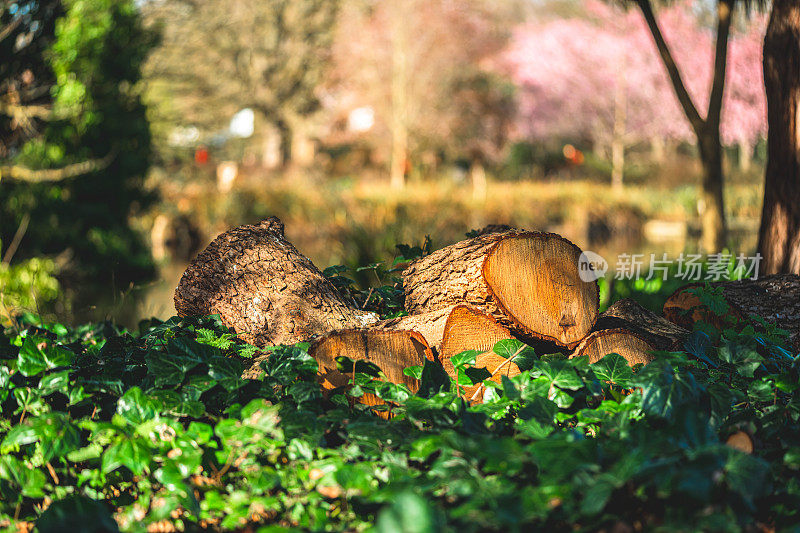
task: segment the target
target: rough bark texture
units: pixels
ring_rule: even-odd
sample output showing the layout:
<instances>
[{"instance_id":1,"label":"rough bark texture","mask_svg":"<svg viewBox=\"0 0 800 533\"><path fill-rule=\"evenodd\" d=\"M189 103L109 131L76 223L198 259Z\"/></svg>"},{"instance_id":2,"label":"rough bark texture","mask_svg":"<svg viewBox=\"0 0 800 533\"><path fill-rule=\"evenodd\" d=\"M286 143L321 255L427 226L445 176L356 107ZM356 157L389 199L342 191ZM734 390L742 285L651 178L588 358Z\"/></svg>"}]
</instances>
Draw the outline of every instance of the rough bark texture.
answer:
<instances>
[{"instance_id":1,"label":"rough bark texture","mask_svg":"<svg viewBox=\"0 0 800 533\"><path fill-rule=\"evenodd\" d=\"M390 382L406 385L414 393L420 388L418 380L402 373L406 367L424 364L425 359L434 360L433 355L423 337L418 333L411 331L389 331L372 329L366 330L342 330L329 333L315 340L309 348L309 353L319 363L319 381L325 390L348 386L351 376L345 375L337 369L336 357L344 356L356 361L367 361L378 366ZM367 405L379 405L384 403L373 394L366 394L358 400Z\"/></svg>"},{"instance_id":2,"label":"rough bark texture","mask_svg":"<svg viewBox=\"0 0 800 533\"><path fill-rule=\"evenodd\" d=\"M643 307L633 300L626 298L615 303L599 316L593 331L600 331L614 329L625 329L637 335L645 340L656 350L671 350L681 348L690 331L673 323Z\"/></svg>"},{"instance_id":3,"label":"rough bark texture","mask_svg":"<svg viewBox=\"0 0 800 533\"><path fill-rule=\"evenodd\" d=\"M746 320L752 315L756 315L789 332L791 345L796 349L800 349L800 276L792 274L780 274L755 280L751 279L713 283L713 286L722 287L724 296L731 309L731 316L738 320ZM700 320L708 321L714 317L701 303L697 297L687 293L686 290L700 285L692 284L682 288L668 298L664 306L664 314L667 319L679 325L691 327L693 323Z\"/></svg>"},{"instance_id":4,"label":"rough bark texture","mask_svg":"<svg viewBox=\"0 0 800 533\"><path fill-rule=\"evenodd\" d=\"M764 200L758 247L763 259L761 265L763 274L788 273L800 274L800 4L795 0L774 0L763 48L764 77L767 99L768 132L767 145L767 161Z\"/></svg>"},{"instance_id":5,"label":"rough bark texture","mask_svg":"<svg viewBox=\"0 0 800 533\"><path fill-rule=\"evenodd\" d=\"M361 311L344 299L308 258L299 253L284 237L283 225L279 219L272 217L256 225L241 226L223 233L195 258L183 275L175 292L175 308L180 316L202 315L219 313L224 323L235 330L241 339L258 346L295 343L338 329L363 327L379 320L375 314Z\"/></svg>"},{"instance_id":6,"label":"rough bark texture","mask_svg":"<svg viewBox=\"0 0 800 533\"><path fill-rule=\"evenodd\" d=\"M595 363L610 353L616 353L622 356L632 366L639 363L646 364L653 360L653 356L649 353L655 349L645 338L625 329L611 329L592 332L579 343L571 357L588 356L591 363Z\"/></svg>"},{"instance_id":7,"label":"rough bark texture","mask_svg":"<svg viewBox=\"0 0 800 533\"><path fill-rule=\"evenodd\" d=\"M555 234L511 231L483 235L448 246L412 263L403 273L407 309L411 314L423 313L462 303L485 309L500 323L525 337L551 341L561 346L574 346L591 328L597 316L598 294L596 281L582 282L578 272L578 261L581 251L574 244Z\"/></svg>"},{"instance_id":8,"label":"rough bark texture","mask_svg":"<svg viewBox=\"0 0 800 533\"><path fill-rule=\"evenodd\" d=\"M502 375L513 376L519 374L520 370L514 362L506 363L506 359L494 353L493 348L496 343L505 339L514 338L509 330L496 322L492 316L472 307L460 305L453 308L448 317L444 330L444 335L440 355L440 359L446 372L455 380L456 373L450 358L467 350L476 350L481 352L476 358L475 368L486 368L492 375L491 380L500 383ZM473 396L479 387L479 385L463 388L463 395L469 399Z\"/></svg>"}]
</instances>

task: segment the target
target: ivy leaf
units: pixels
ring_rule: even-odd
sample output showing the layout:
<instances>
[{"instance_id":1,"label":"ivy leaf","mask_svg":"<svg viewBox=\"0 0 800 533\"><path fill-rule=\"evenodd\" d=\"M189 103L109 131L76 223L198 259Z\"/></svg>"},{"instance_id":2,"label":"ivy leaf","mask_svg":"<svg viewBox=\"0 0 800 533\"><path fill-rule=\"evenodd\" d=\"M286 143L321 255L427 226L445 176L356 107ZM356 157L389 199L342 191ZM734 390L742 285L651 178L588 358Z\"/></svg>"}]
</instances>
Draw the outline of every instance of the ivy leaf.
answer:
<instances>
[{"instance_id":1,"label":"ivy leaf","mask_svg":"<svg viewBox=\"0 0 800 533\"><path fill-rule=\"evenodd\" d=\"M745 377L752 378L756 369L763 363L763 359L754 348L745 344L737 342L734 340L725 339L722 345L717 350L718 356L721 360L734 366L739 374Z\"/></svg>"},{"instance_id":2,"label":"ivy leaf","mask_svg":"<svg viewBox=\"0 0 800 533\"><path fill-rule=\"evenodd\" d=\"M34 376L48 369L69 365L74 358L74 353L60 346L55 346L49 345L50 341L37 337L27 337L20 349L17 359L17 369L25 376ZM39 346L46 343L44 351Z\"/></svg>"},{"instance_id":3,"label":"ivy leaf","mask_svg":"<svg viewBox=\"0 0 800 533\"><path fill-rule=\"evenodd\" d=\"M183 380L187 372L202 362L198 357L191 357L173 353L150 350L146 356L145 359L149 373L153 376L156 387L167 387L179 385Z\"/></svg>"},{"instance_id":4,"label":"ivy leaf","mask_svg":"<svg viewBox=\"0 0 800 533\"><path fill-rule=\"evenodd\" d=\"M117 413L125 420L134 426L138 426L154 418L158 411L156 402L150 398L138 387L132 387L117 401Z\"/></svg>"},{"instance_id":5,"label":"ivy leaf","mask_svg":"<svg viewBox=\"0 0 800 533\"><path fill-rule=\"evenodd\" d=\"M215 380L224 388L229 391L234 391L246 383L241 377L244 368L242 363L234 359L223 357L215 357L209 363L209 370L208 375Z\"/></svg>"},{"instance_id":6,"label":"ivy leaf","mask_svg":"<svg viewBox=\"0 0 800 533\"><path fill-rule=\"evenodd\" d=\"M140 475L148 468L152 456L152 452L146 441L140 437L130 437L123 434L114 441L105 451L102 457L101 466L102 472L107 473L113 471L121 466L125 466L135 474Z\"/></svg>"},{"instance_id":7,"label":"ivy leaf","mask_svg":"<svg viewBox=\"0 0 800 533\"><path fill-rule=\"evenodd\" d=\"M467 350L451 357L450 356L450 361L456 369L469 365L474 366L476 362L476 358L480 352L476 350Z\"/></svg>"},{"instance_id":8,"label":"ivy leaf","mask_svg":"<svg viewBox=\"0 0 800 533\"><path fill-rule=\"evenodd\" d=\"M709 349L713 344L708 334L699 330L695 330L688 336L684 342L684 347L685 351L703 361L714 368L718 367L707 355Z\"/></svg>"},{"instance_id":9,"label":"ivy leaf","mask_svg":"<svg viewBox=\"0 0 800 533\"><path fill-rule=\"evenodd\" d=\"M633 383L642 388L642 409L647 415L665 418L671 418L676 408L698 398L701 390L693 375L687 371L676 372L667 362L657 360L645 366L636 376Z\"/></svg>"},{"instance_id":10,"label":"ivy leaf","mask_svg":"<svg viewBox=\"0 0 800 533\"><path fill-rule=\"evenodd\" d=\"M595 375L598 379L616 384L626 389L631 387L631 381L633 377L633 372L628 363L623 357L615 353L610 353L597 362L590 365Z\"/></svg>"},{"instance_id":11,"label":"ivy leaf","mask_svg":"<svg viewBox=\"0 0 800 533\"><path fill-rule=\"evenodd\" d=\"M511 358L514 363L518 366L521 371L529 370L533 367L533 363L539 359L533 348L516 339L505 339L496 343L493 349L494 353L506 359Z\"/></svg>"},{"instance_id":12,"label":"ivy leaf","mask_svg":"<svg viewBox=\"0 0 800 533\"><path fill-rule=\"evenodd\" d=\"M425 360L422 371L420 387L418 394L421 398L431 398L440 392L450 390L451 380L447 373L444 370L441 364L427 360Z\"/></svg>"},{"instance_id":13,"label":"ivy leaf","mask_svg":"<svg viewBox=\"0 0 800 533\"><path fill-rule=\"evenodd\" d=\"M583 382L574 369L574 368L564 361L557 360L553 360L548 362L542 361L534 363L534 370L539 372L541 376L546 377L554 386L564 389L573 390L577 390L583 387Z\"/></svg>"}]
</instances>

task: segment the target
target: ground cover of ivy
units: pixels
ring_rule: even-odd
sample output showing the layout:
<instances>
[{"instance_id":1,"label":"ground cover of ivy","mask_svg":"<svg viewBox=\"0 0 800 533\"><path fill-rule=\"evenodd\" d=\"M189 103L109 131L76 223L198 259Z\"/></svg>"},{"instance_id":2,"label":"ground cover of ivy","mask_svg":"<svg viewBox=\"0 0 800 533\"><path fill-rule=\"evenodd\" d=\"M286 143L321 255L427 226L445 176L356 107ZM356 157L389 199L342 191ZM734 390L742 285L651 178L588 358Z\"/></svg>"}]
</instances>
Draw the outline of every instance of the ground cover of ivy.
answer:
<instances>
[{"instance_id":1,"label":"ground cover of ivy","mask_svg":"<svg viewBox=\"0 0 800 533\"><path fill-rule=\"evenodd\" d=\"M800 359L787 345L783 332L767 325L715 329L699 324L680 352L659 352L652 364L632 369L615 353L596 363L537 352L516 340L500 341L493 350L516 361L524 372L499 384L487 381L483 403L469 406L440 367L431 364L406 370L422 379L419 393L382 381L375 368L341 359L340 365L354 376L354 386L325 397L315 380L316 364L303 344L273 349L264 363L262 380L244 380L239 376L259 350L237 342L216 317L143 321L137 331L124 331L107 322L70 328L26 315L0 335L0 527L13 531L35 527L40 531L275 531L293 529L317 531L486 531L787 530L800 523ZM454 357L461 387L486 378L486 372L472 367L474 351ZM368 391L384 399L392 415L387 421L356 401ZM738 430L751 435L756 449L750 455L724 444ZM699 291L710 308L724 316L725 304L713 290Z\"/></svg>"}]
</instances>

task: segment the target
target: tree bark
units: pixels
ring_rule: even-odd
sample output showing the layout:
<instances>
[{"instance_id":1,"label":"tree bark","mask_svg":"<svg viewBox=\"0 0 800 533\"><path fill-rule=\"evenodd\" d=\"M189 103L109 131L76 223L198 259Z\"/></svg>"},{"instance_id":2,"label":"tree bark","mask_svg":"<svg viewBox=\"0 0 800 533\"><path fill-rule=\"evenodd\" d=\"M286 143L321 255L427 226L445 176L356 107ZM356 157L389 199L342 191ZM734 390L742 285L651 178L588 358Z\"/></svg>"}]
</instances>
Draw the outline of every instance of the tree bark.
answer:
<instances>
[{"instance_id":1,"label":"tree bark","mask_svg":"<svg viewBox=\"0 0 800 533\"><path fill-rule=\"evenodd\" d=\"M616 302L599 316L593 331L598 331L616 329L625 329L643 338L656 350L671 350L680 348L690 331L679 326L643 307L632 299L626 298Z\"/></svg>"},{"instance_id":2,"label":"tree bark","mask_svg":"<svg viewBox=\"0 0 800 533\"><path fill-rule=\"evenodd\" d=\"M175 292L175 308L180 316L219 314L226 326L233 328L242 340L258 346L296 343L338 329L365 327L378 321L377 314L361 311L341 296L335 288L310 261L296 250L284 237L283 225L279 219L272 217L256 225L241 226L223 233L195 258L183 275Z\"/></svg>"},{"instance_id":3,"label":"tree bark","mask_svg":"<svg viewBox=\"0 0 800 533\"><path fill-rule=\"evenodd\" d=\"M579 271L580 248L556 234L512 231L483 235L448 246L412 263L403 273L407 310L413 314L423 313L462 303L485 309L500 323L522 337L549 341L561 346L573 347L592 327L597 317L598 293L596 280L582 281Z\"/></svg>"},{"instance_id":4,"label":"tree bark","mask_svg":"<svg viewBox=\"0 0 800 533\"><path fill-rule=\"evenodd\" d=\"M642 12L680 104L696 135L703 169L702 187L700 198L700 210L702 233L702 246L707 253L719 252L726 244L726 230L723 195L722 151L719 132L726 73L728 40L733 14L734 4L733 0L717 0L717 33L716 37L713 79L706 118L701 117L684 83L678 67L657 23L650 0L636 0Z\"/></svg>"},{"instance_id":5,"label":"tree bark","mask_svg":"<svg viewBox=\"0 0 800 533\"><path fill-rule=\"evenodd\" d=\"M750 315L755 315L789 332L789 341L795 349L800 349L800 276L793 274L779 274L754 280L750 279L712 283L712 287L722 287L724 297L730 307L728 318L737 321L749 321ZM702 321L713 323L719 319L704 306L696 296L686 291L702 284L690 284L673 293L664 304L664 315L668 320L681 326L691 328L695 322Z\"/></svg>"},{"instance_id":6,"label":"tree bark","mask_svg":"<svg viewBox=\"0 0 800 533\"><path fill-rule=\"evenodd\" d=\"M763 66L767 99L768 129L767 149L768 157L766 171L764 200L758 248L763 258L761 264L763 274L788 273L800 274L800 5L794 0L774 0L772 11L764 42Z\"/></svg>"}]
</instances>

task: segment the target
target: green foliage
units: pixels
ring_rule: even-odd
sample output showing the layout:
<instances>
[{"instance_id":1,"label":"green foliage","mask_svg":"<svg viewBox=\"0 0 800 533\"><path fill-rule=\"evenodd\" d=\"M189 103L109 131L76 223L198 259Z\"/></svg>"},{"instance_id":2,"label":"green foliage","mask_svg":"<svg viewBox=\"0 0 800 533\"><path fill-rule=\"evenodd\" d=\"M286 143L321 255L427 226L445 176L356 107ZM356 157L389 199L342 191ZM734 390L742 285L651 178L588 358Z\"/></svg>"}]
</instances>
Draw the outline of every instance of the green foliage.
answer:
<instances>
[{"instance_id":1,"label":"green foliage","mask_svg":"<svg viewBox=\"0 0 800 533\"><path fill-rule=\"evenodd\" d=\"M152 275L152 260L140 237L129 226L128 217L151 200L143 191L143 182L151 154L149 128L139 94L140 66L155 41L141 26L138 8L133 0L63 0L61 4L62 14L55 22L49 48L41 51L41 59L54 79L49 88L52 115L41 127L41 132L21 147L14 163L35 169L56 168L87 161L105 161L108 165L84 175L52 183L27 183L4 180L0 193L0 238L8 242L22 220L29 215L31 222L18 255L26 257L67 253L63 258L71 260L70 274L86 279L112 275L116 283L124 284Z\"/></svg>"},{"instance_id":2,"label":"green foliage","mask_svg":"<svg viewBox=\"0 0 800 533\"><path fill-rule=\"evenodd\" d=\"M60 286L54 275L56 266L52 260L44 258L33 258L11 265L0 262L0 324L6 323L7 318L18 314L24 310L35 310L40 305L46 304L56 299L60 293Z\"/></svg>"},{"instance_id":3,"label":"green foliage","mask_svg":"<svg viewBox=\"0 0 800 533\"><path fill-rule=\"evenodd\" d=\"M42 532L67 523L90 529L141 531L164 519L180 530L239 530L247 524L269 531L292 528L320 531L442 531L595 530L637 526L647 530L717 530L788 529L800 522L800 359L789 352L781 330L750 326L707 333L701 327L687 340L685 351L659 352L649 365L632 369L615 353L591 365L586 358L566 359L562 354L540 354L517 340L500 341L493 351L518 362L522 374L484 383L483 403L471 405L456 394L457 385L434 363L406 370L422 379L419 393L413 394L404 386L385 382L375 367L340 357L339 367L353 376L354 387L324 397L315 379L317 365L303 344L273 348L260 363L266 374L256 381L239 378L258 350L237 342L216 316L198 318L142 321L137 331L122 330L107 322L71 329L59 324L36 325L23 318L21 330L7 330L0 343L0 524L13 529L16 521L35 522ZM453 356L461 387L486 379L486 370L474 368L475 351ZM750 455L725 445L727 437L738 430L752 435L756 450ZM382 398L387 405L368 407L354 401L367 392ZM389 421L377 417L370 411L391 410Z\"/></svg>"}]
</instances>

